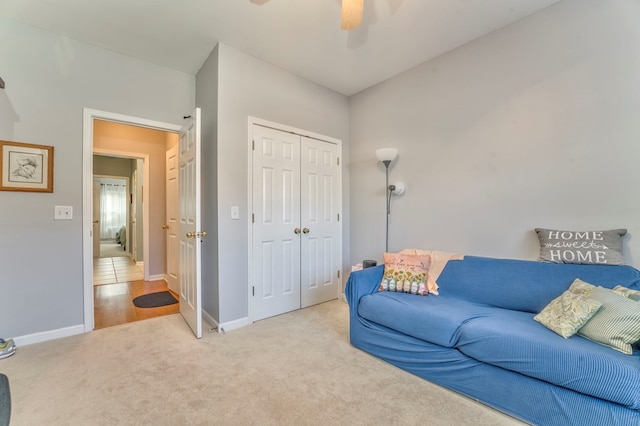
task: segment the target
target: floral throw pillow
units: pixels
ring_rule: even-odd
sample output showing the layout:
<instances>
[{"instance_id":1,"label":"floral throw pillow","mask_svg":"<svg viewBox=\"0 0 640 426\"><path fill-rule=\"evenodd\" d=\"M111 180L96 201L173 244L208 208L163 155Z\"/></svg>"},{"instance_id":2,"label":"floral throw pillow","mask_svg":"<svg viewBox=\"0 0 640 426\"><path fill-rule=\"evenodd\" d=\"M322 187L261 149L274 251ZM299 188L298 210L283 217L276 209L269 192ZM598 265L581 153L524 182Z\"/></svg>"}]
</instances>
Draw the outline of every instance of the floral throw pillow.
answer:
<instances>
[{"instance_id":1,"label":"floral throw pillow","mask_svg":"<svg viewBox=\"0 0 640 426\"><path fill-rule=\"evenodd\" d=\"M576 279L569 288L561 295L552 301L538 314L533 319L563 337L567 338L577 333L596 313L601 308L602 303L596 300L591 299L590 296L596 287L580 280Z\"/></svg>"},{"instance_id":2,"label":"floral throw pillow","mask_svg":"<svg viewBox=\"0 0 640 426\"><path fill-rule=\"evenodd\" d=\"M636 301L640 301L640 291L627 288L623 286L619 285L612 289L613 292L622 296Z\"/></svg>"},{"instance_id":3,"label":"floral throw pillow","mask_svg":"<svg viewBox=\"0 0 640 426\"><path fill-rule=\"evenodd\" d=\"M414 255L390 253L384 253L384 272L382 280L379 287L379 291L386 291L403 292L420 295L428 295L430 291L426 283L430 264L430 256L426 255Z\"/></svg>"}]
</instances>

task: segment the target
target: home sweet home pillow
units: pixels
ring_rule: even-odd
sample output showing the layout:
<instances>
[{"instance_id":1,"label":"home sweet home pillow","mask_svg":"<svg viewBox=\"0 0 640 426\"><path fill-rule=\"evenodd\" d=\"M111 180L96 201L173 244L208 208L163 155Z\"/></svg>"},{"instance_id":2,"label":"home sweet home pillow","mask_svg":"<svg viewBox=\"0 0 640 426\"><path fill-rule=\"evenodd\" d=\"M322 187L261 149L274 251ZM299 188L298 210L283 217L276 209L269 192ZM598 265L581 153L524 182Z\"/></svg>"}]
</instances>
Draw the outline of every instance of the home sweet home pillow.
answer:
<instances>
[{"instance_id":1,"label":"home sweet home pillow","mask_svg":"<svg viewBox=\"0 0 640 426\"><path fill-rule=\"evenodd\" d=\"M539 260L557 263L592 264L620 265L625 263L622 251L622 236L626 234L627 229L621 229L602 231L567 231L535 228L540 244L540 255Z\"/></svg>"}]
</instances>

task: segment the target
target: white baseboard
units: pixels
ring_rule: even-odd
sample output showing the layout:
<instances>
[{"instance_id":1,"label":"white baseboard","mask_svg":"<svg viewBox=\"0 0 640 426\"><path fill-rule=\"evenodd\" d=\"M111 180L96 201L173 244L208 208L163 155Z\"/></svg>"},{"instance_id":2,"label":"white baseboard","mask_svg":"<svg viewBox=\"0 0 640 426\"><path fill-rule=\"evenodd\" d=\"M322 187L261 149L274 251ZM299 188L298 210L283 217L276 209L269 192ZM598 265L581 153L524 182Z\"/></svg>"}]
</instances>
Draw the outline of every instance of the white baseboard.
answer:
<instances>
[{"instance_id":1,"label":"white baseboard","mask_svg":"<svg viewBox=\"0 0 640 426\"><path fill-rule=\"evenodd\" d=\"M247 326L251 324L248 317L247 317L236 320L219 324L218 328L218 332L221 333L227 332L233 330Z\"/></svg>"},{"instance_id":2,"label":"white baseboard","mask_svg":"<svg viewBox=\"0 0 640 426\"><path fill-rule=\"evenodd\" d=\"M339 299L343 302L346 303L348 303L346 298L345 293L340 293Z\"/></svg>"},{"instance_id":3,"label":"white baseboard","mask_svg":"<svg viewBox=\"0 0 640 426\"><path fill-rule=\"evenodd\" d=\"M203 310L201 311L203 320L208 323L210 327L206 327L208 328L212 331L216 329L219 329L219 325L217 321L207 312Z\"/></svg>"},{"instance_id":4,"label":"white baseboard","mask_svg":"<svg viewBox=\"0 0 640 426\"><path fill-rule=\"evenodd\" d=\"M16 337L13 339L17 346L23 346L47 341L84 333L84 325L76 325L73 326L47 331Z\"/></svg>"},{"instance_id":5,"label":"white baseboard","mask_svg":"<svg viewBox=\"0 0 640 426\"><path fill-rule=\"evenodd\" d=\"M158 274L156 275L150 275L149 277L149 281L155 281L162 280L166 281L166 275L164 274Z\"/></svg>"}]
</instances>

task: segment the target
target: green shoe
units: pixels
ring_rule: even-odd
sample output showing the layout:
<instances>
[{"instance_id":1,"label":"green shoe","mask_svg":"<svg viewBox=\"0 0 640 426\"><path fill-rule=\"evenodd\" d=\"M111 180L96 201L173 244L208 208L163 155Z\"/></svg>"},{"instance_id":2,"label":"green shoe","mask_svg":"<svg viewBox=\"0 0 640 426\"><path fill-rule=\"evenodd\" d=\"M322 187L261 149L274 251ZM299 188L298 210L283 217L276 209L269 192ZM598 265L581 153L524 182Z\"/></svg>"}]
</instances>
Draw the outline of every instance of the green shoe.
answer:
<instances>
[{"instance_id":1,"label":"green shoe","mask_svg":"<svg viewBox=\"0 0 640 426\"><path fill-rule=\"evenodd\" d=\"M4 339L0 338L0 359L8 357L14 354L16 350L16 347L14 342L13 339Z\"/></svg>"}]
</instances>

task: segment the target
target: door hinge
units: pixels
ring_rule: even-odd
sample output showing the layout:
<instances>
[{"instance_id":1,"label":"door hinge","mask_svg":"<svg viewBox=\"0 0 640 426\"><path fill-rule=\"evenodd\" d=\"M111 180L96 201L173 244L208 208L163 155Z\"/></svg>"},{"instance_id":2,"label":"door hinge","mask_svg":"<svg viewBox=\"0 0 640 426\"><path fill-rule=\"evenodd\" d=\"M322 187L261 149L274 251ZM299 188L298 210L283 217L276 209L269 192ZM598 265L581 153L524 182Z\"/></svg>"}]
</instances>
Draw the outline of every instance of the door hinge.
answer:
<instances>
[{"instance_id":1,"label":"door hinge","mask_svg":"<svg viewBox=\"0 0 640 426\"><path fill-rule=\"evenodd\" d=\"M255 288L253 285L252 290L252 296L255 296Z\"/></svg>"},{"instance_id":2,"label":"door hinge","mask_svg":"<svg viewBox=\"0 0 640 426\"><path fill-rule=\"evenodd\" d=\"M340 215L338 212L337 216L337 220L339 223L340 219Z\"/></svg>"},{"instance_id":3,"label":"door hinge","mask_svg":"<svg viewBox=\"0 0 640 426\"><path fill-rule=\"evenodd\" d=\"M255 140L252 140L252 150L255 150Z\"/></svg>"},{"instance_id":4,"label":"door hinge","mask_svg":"<svg viewBox=\"0 0 640 426\"><path fill-rule=\"evenodd\" d=\"M341 158L337 157L337 165L340 165L340 159Z\"/></svg>"},{"instance_id":5,"label":"door hinge","mask_svg":"<svg viewBox=\"0 0 640 426\"><path fill-rule=\"evenodd\" d=\"M255 220L255 216L253 212L252 214L252 222L253 224Z\"/></svg>"},{"instance_id":6,"label":"door hinge","mask_svg":"<svg viewBox=\"0 0 640 426\"><path fill-rule=\"evenodd\" d=\"M340 272L338 269L337 273L337 277L340 278Z\"/></svg>"}]
</instances>

